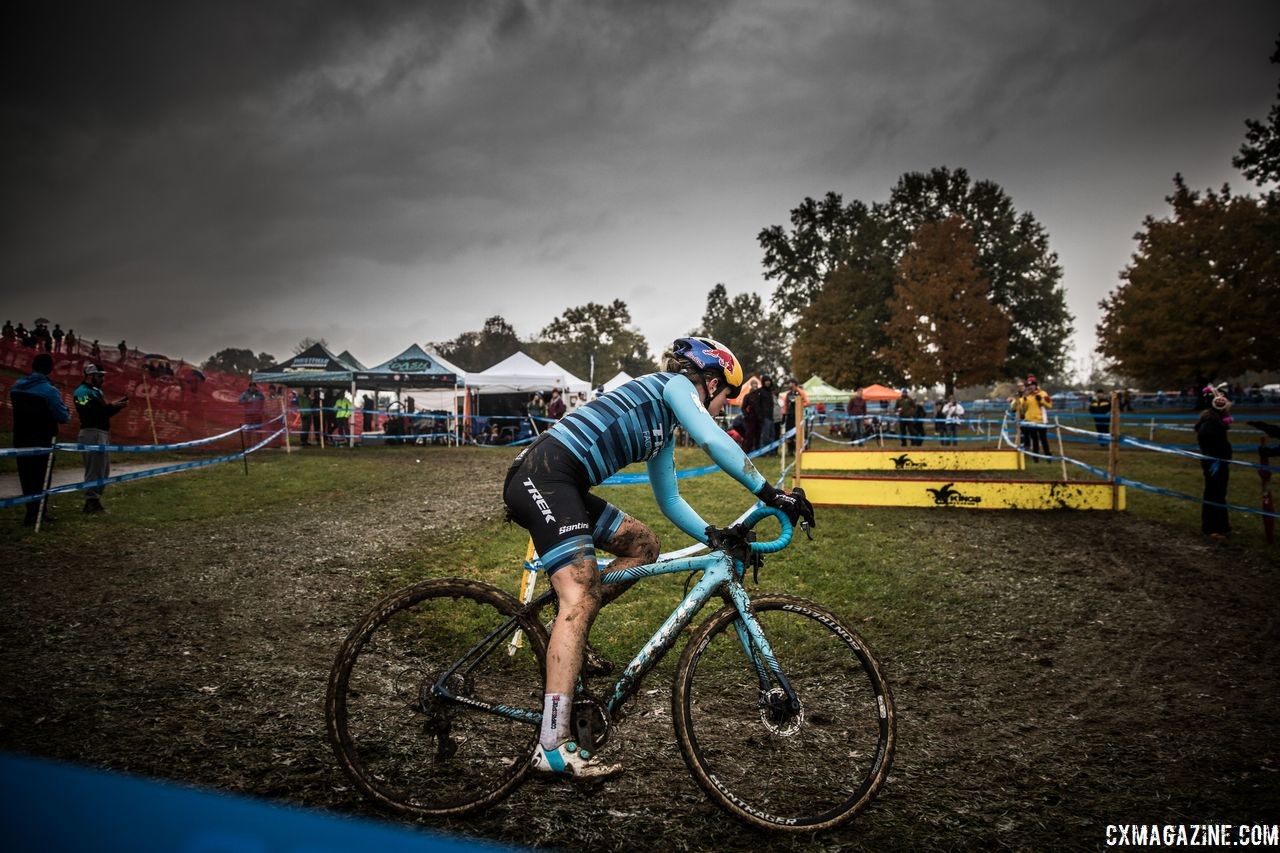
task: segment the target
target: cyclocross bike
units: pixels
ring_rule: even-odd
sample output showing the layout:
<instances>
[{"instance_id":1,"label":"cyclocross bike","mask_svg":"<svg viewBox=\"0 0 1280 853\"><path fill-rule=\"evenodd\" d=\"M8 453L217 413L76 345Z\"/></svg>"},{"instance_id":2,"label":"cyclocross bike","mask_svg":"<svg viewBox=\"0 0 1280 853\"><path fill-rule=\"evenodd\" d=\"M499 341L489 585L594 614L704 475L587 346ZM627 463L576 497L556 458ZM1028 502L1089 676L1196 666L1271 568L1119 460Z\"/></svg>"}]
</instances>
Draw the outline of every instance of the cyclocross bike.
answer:
<instances>
[{"instance_id":1,"label":"cyclocross bike","mask_svg":"<svg viewBox=\"0 0 1280 853\"><path fill-rule=\"evenodd\" d=\"M894 705L880 667L865 641L827 608L787 594L763 594L750 599L743 585L745 568L788 546L794 530L783 513L760 506L735 527L713 530L711 553L603 573L603 584L681 572L702 575L622 673L605 699L593 698L580 683L572 714L572 733L579 744L594 751L605 744L627 701L704 605L717 594L726 604L693 632L678 663L672 691L672 713L679 747L690 773L715 803L747 824L774 830L814 831L834 828L859 814L877 794L888 774L895 741ZM491 584L460 578L430 579L387 596L372 609L342 644L331 673L326 708L329 735L342 768L364 794L391 811L418 816L458 816L481 810L503 799L524 780L539 733L548 634L540 611L555 602L551 591L525 604ZM770 542L755 541L754 525L771 514L778 518L782 533ZM522 631L528 642L511 642Z\"/></svg>"}]
</instances>

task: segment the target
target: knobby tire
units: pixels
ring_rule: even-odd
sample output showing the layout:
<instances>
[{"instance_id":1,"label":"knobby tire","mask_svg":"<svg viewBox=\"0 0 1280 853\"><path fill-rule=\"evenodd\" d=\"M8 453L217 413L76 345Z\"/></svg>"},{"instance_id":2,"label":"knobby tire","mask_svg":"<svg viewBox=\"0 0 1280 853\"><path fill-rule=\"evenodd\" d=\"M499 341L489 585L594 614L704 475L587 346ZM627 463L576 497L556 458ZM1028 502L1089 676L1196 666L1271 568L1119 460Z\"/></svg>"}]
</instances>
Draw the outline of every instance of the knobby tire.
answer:
<instances>
[{"instance_id":1,"label":"knobby tire","mask_svg":"<svg viewBox=\"0 0 1280 853\"><path fill-rule=\"evenodd\" d=\"M467 815L487 808L507 796L523 780L539 733L536 725L519 722L461 703L436 697L431 688L447 669L521 608L514 597L486 583L454 578L429 580L391 594L372 609L342 644L332 670L326 700L327 732L341 766L358 789L382 807L400 814L430 817ZM495 704L540 710L544 679L547 633L533 618L518 617L525 641L514 656L508 656L506 632L495 650L470 669L456 671L447 684L458 695Z\"/></svg>"},{"instance_id":2,"label":"knobby tire","mask_svg":"<svg viewBox=\"0 0 1280 853\"><path fill-rule=\"evenodd\" d=\"M896 737L893 699L876 658L863 639L823 606L780 593L753 598L752 607L779 662L803 706L799 715L788 709L773 715L761 709L762 697L757 672L734 627L739 615L729 606L704 622L687 644L679 663L673 690L673 716L679 745L690 773L713 801L746 824L771 830L810 832L834 828L856 817L873 800L888 775ZM772 699L779 701L783 692L774 690Z\"/></svg>"}]
</instances>

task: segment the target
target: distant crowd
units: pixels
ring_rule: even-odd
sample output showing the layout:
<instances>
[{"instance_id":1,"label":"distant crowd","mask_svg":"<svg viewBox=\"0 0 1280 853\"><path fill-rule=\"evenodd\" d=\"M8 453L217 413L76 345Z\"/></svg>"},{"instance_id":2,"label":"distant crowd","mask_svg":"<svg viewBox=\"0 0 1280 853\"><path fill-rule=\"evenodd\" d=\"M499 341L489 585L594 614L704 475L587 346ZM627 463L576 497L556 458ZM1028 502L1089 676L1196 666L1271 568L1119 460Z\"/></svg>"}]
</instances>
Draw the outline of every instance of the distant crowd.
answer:
<instances>
[{"instance_id":1,"label":"distant crowd","mask_svg":"<svg viewBox=\"0 0 1280 853\"><path fill-rule=\"evenodd\" d=\"M19 346L48 353L86 355L95 363L100 364L104 362L104 354L98 338L88 342L77 336L73 329L63 330L59 323L54 323L51 330L47 320L37 319L29 329L21 321L15 326L10 320L6 320L0 330L0 340L11 346ZM125 340L121 340L115 348L117 361L123 362L129 357L129 349Z\"/></svg>"}]
</instances>

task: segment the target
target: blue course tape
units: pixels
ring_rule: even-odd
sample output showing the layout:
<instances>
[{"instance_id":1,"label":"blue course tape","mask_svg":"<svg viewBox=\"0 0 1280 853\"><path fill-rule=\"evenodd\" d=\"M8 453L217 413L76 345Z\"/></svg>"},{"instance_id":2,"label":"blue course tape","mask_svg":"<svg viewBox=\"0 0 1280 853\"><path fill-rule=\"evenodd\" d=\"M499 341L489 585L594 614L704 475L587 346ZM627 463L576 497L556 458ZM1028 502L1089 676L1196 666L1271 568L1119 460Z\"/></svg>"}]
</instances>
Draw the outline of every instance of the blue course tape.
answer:
<instances>
[{"instance_id":1,"label":"blue course tape","mask_svg":"<svg viewBox=\"0 0 1280 853\"><path fill-rule=\"evenodd\" d=\"M180 471L203 467L241 459L261 448L282 434L282 429L242 452L238 452L214 458L181 463L124 474L92 481L77 482L51 488L44 493L10 498L0 499L0 509L16 506L41 500L44 495L58 495L130 481L164 475ZM96 449L101 449L96 446L90 446Z\"/></svg>"}]
</instances>

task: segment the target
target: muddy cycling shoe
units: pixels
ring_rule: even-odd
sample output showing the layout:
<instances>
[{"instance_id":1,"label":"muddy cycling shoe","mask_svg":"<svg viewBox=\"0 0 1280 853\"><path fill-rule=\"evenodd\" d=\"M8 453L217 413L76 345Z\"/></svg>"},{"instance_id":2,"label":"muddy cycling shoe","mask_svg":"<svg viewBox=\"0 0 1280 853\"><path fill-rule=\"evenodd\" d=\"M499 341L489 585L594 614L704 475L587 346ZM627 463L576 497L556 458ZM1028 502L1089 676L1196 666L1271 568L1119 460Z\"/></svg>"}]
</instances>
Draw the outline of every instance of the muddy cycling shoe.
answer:
<instances>
[{"instance_id":1,"label":"muddy cycling shoe","mask_svg":"<svg viewBox=\"0 0 1280 853\"><path fill-rule=\"evenodd\" d=\"M614 670L614 663L606 658L591 646L587 644L584 655L582 671L584 677L594 677L610 675Z\"/></svg>"},{"instance_id":2,"label":"muddy cycling shoe","mask_svg":"<svg viewBox=\"0 0 1280 853\"><path fill-rule=\"evenodd\" d=\"M535 749L530 766L531 771L540 777L552 779L560 778L572 780L595 781L606 779L619 774L623 768L620 763L610 764L603 763L590 751L584 748L579 748L574 741L566 741L553 750L547 750L540 743Z\"/></svg>"}]
</instances>

